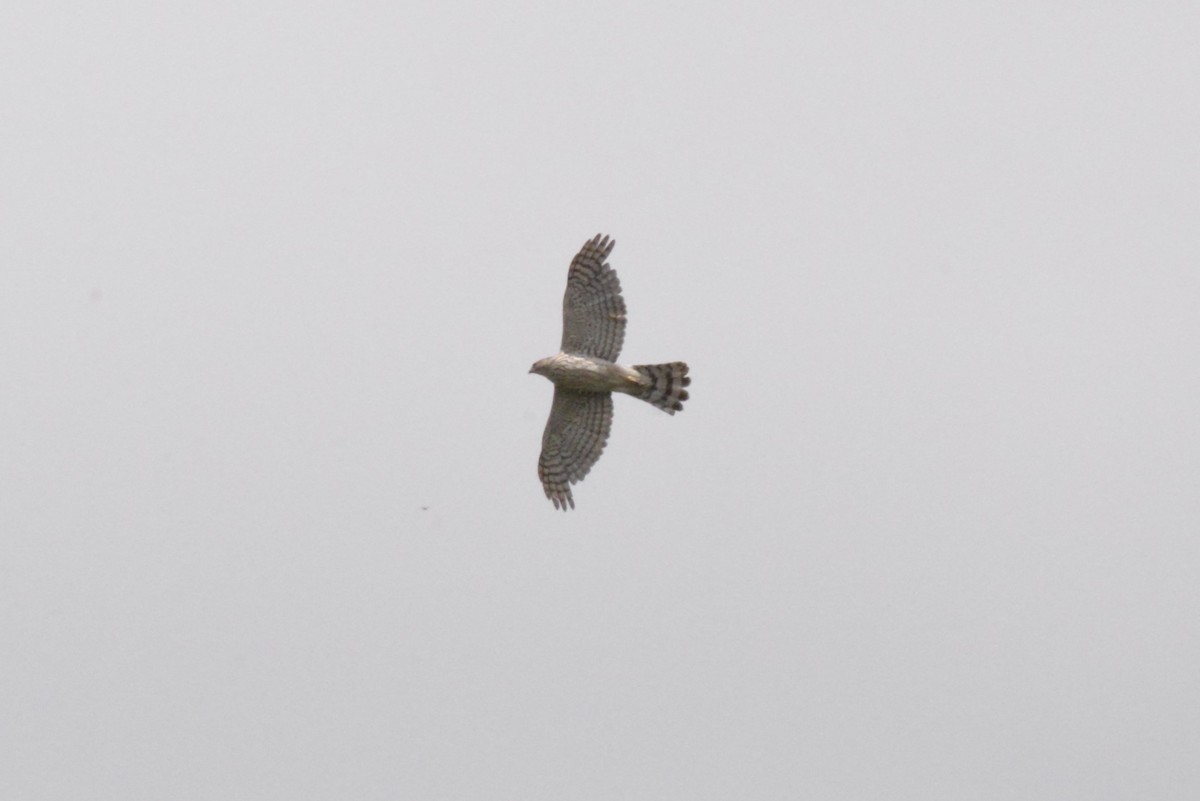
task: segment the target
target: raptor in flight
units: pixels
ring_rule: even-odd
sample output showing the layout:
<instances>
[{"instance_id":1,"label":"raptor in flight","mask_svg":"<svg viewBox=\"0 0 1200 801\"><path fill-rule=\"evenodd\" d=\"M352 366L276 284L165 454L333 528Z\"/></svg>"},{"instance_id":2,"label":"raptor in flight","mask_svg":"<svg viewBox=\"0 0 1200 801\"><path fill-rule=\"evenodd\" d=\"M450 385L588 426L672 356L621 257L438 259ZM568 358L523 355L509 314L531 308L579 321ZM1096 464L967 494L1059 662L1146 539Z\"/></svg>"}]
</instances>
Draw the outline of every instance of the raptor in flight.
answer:
<instances>
[{"instance_id":1,"label":"raptor in flight","mask_svg":"<svg viewBox=\"0 0 1200 801\"><path fill-rule=\"evenodd\" d=\"M606 261L616 242L598 234L584 245L571 263L563 305L563 336L559 353L535 362L529 372L545 376L555 385L552 406L544 433L538 471L545 493L557 509L575 508L570 485L582 480L602 453L610 432L612 417L612 392L622 392L640 398L673 415L689 397L686 387L690 384L686 362L625 366L615 363L622 347L626 323L626 310L617 275Z\"/></svg>"}]
</instances>

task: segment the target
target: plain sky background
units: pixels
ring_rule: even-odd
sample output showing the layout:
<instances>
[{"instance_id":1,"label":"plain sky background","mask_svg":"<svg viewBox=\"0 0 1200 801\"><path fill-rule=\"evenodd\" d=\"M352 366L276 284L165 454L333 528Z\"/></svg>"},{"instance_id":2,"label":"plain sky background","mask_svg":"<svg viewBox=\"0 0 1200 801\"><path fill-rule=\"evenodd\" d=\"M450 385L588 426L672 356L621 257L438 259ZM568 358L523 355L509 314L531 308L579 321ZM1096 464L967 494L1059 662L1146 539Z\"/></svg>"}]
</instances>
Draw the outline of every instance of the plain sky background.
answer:
<instances>
[{"instance_id":1,"label":"plain sky background","mask_svg":"<svg viewBox=\"0 0 1200 801\"><path fill-rule=\"evenodd\" d=\"M2 799L1194 799L1200 796L1200 17L1195 3L285 3L16 3L7 6L0 41L0 791ZM563 515L544 498L535 467L552 388L528 366L558 348L566 267L581 243L608 232L630 312L625 362L688 360L694 379L687 411L674 417L618 397L610 445Z\"/></svg>"}]
</instances>

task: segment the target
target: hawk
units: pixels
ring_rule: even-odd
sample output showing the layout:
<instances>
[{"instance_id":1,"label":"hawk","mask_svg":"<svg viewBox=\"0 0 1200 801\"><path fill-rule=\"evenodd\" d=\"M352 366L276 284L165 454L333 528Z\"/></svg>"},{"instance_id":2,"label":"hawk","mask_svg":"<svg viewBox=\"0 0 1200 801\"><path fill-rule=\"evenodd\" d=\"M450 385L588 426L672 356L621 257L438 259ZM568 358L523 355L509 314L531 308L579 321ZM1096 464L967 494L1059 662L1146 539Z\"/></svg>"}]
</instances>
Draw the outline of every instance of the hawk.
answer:
<instances>
[{"instance_id":1,"label":"hawk","mask_svg":"<svg viewBox=\"0 0 1200 801\"><path fill-rule=\"evenodd\" d=\"M582 480L600 456L608 438L612 419L612 392L622 392L641 399L672 415L682 410L690 381L686 362L625 366L615 363L624 341L626 311L618 277L606 260L616 243L598 234L584 245L571 263L563 305L563 335L559 353L535 362L529 371L546 377L555 385L551 410L544 432L538 471L547 498L564 511L575 506L570 485Z\"/></svg>"}]
</instances>

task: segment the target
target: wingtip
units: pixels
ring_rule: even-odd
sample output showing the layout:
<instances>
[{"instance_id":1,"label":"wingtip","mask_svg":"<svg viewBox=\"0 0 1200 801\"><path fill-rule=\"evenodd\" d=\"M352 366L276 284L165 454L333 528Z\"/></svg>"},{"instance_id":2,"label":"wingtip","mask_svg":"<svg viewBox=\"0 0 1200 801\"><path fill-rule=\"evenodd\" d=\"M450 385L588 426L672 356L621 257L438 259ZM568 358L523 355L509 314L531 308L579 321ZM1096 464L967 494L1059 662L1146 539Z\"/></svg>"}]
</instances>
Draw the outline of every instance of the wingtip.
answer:
<instances>
[{"instance_id":1,"label":"wingtip","mask_svg":"<svg viewBox=\"0 0 1200 801\"><path fill-rule=\"evenodd\" d=\"M585 243L584 247L592 246L602 251L606 257L612 251L615 246L615 240L606 234L597 233L592 239Z\"/></svg>"},{"instance_id":2,"label":"wingtip","mask_svg":"<svg viewBox=\"0 0 1200 801\"><path fill-rule=\"evenodd\" d=\"M570 489L559 491L553 491L548 489L546 492L547 498L551 500L556 510L560 509L564 511L575 508L573 497Z\"/></svg>"}]
</instances>

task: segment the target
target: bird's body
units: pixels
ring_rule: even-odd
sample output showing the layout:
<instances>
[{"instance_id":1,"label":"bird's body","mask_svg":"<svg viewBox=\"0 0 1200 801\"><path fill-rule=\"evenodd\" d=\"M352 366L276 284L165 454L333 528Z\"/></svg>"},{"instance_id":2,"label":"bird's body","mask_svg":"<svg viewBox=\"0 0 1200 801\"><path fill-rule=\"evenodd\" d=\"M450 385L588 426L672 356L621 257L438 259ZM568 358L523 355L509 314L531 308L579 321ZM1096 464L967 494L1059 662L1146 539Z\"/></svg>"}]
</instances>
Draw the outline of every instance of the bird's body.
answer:
<instances>
[{"instance_id":1,"label":"bird's body","mask_svg":"<svg viewBox=\"0 0 1200 801\"><path fill-rule=\"evenodd\" d=\"M636 394L635 390L640 386L640 378L636 370L602 359L560 352L535 363L532 372L545 376L558 387L583 392L605 392L618 391Z\"/></svg>"},{"instance_id":2,"label":"bird's body","mask_svg":"<svg viewBox=\"0 0 1200 801\"><path fill-rule=\"evenodd\" d=\"M539 472L546 494L558 509L574 508L570 484L582 480L603 451L611 428L612 408L611 392L622 392L642 399L671 414L682 410L690 381L686 362L625 366L615 363L623 343L626 318L618 277L605 260L616 243L599 235L586 243L571 264L564 301L564 329L560 353L535 362L530 372L542 375L555 384L554 400L544 433Z\"/></svg>"}]
</instances>

